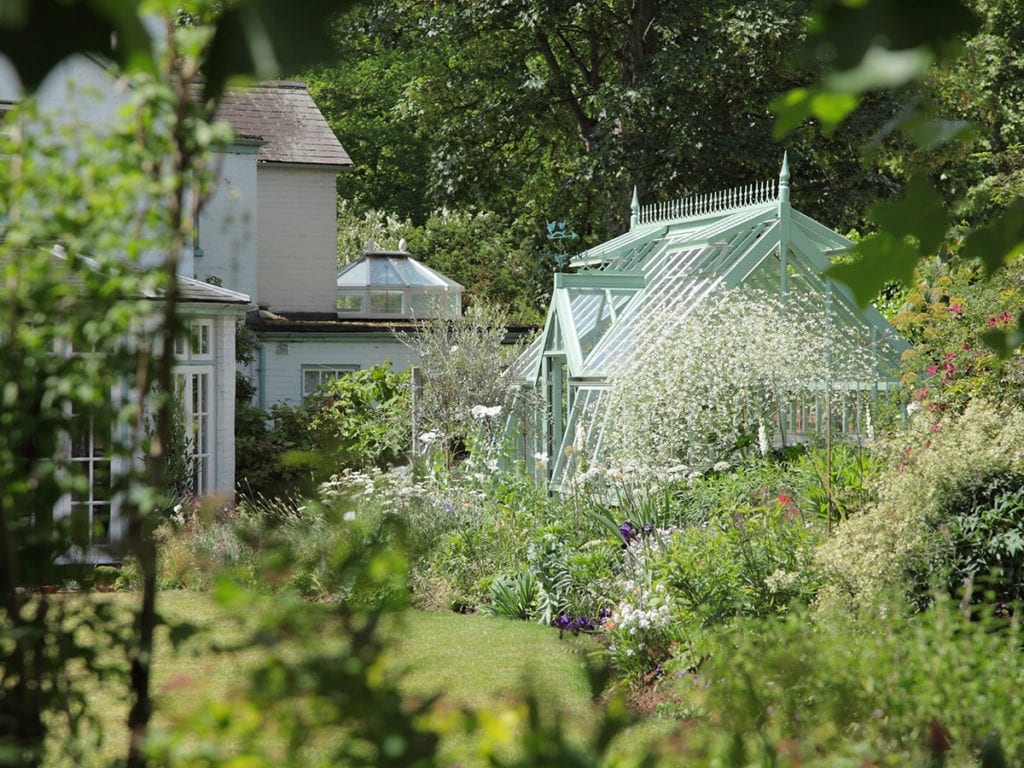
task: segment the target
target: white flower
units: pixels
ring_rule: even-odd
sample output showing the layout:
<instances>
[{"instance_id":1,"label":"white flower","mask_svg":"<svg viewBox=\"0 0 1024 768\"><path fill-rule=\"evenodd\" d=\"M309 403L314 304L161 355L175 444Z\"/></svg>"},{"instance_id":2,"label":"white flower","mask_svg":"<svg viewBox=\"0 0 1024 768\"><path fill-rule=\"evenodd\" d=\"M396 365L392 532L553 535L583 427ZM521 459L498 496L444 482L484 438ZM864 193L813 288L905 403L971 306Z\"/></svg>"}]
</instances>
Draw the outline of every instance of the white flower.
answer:
<instances>
[{"instance_id":1,"label":"white flower","mask_svg":"<svg viewBox=\"0 0 1024 768\"><path fill-rule=\"evenodd\" d=\"M419 437L420 442L425 445L428 446L434 443L440 438L440 434L436 431L432 430L421 434Z\"/></svg>"},{"instance_id":2,"label":"white flower","mask_svg":"<svg viewBox=\"0 0 1024 768\"><path fill-rule=\"evenodd\" d=\"M761 455L763 457L767 456L769 449L769 445L766 427L763 420L759 420L758 427L758 444Z\"/></svg>"},{"instance_id":3,"label":"white flower","mask_svg":"<svg viewBox=\"0 0 1024 768\"><path fill-rule=\"evenodd\" d=\"M712 469L717 472L725 471L730 468L729 462L725 461L719 461L713 465Z\"/></svg>"},{"instance_id":4,"label":"white flower","mask_svg":"<svg viewBox=\"0 0 1024 768\"><path fill-rule=\"evenodd\" d=\"M353 511L348 511L343 516L344 521L349 522L353 521L357 514Z\"/></svg>"},{"instance_id":5,"label":"white flower","mask_svg":"<svg viewBox=\"0 0 1024 768\"><path fill-rule=\"evenodd\" d=\"M534 458L536 463L538 467L542 467L547 465L549 458L547 453L543 452L539 452L534 454Z\"/></svg>"},{"instance_id":6,"label":"white flower","mask_svg":"<svg viewBox=\"0 0 1024 768\"><path fill-rule=\"evenodd\" d=\"M476 405L471 408L471 414L473 418L480 419L498 416L502 410L502 405L497 405L492 407L488 407L483 405Z\"/></svg>"}]
</instances>

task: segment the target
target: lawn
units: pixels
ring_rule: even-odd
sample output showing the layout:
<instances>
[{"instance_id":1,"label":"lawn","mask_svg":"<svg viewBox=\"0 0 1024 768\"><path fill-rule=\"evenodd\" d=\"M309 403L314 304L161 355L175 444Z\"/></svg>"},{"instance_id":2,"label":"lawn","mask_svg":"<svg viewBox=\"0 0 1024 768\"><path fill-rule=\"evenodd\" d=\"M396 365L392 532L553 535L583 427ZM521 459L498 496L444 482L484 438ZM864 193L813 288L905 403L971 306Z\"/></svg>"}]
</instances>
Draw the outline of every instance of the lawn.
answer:
<instances>
[{"instance_id":1,"label":"lawn","mask_svg":"<svg viewBox=\"0 0 1024 768\"><path fill-rule=\"evenodd\" d=\"M527 686L536 691L548 715L559 718L572 736L582 740L595 711L587 673L587 657L597 646L591 637L560 636L557 630L531 623L472 615L409 611L386 619L381 631L394 645L388 657L390 671L400 674L402 692L415 702L438 696L444 709L484 709L506 718L519 702ZM162 630L156 654L154 689L157 700L157 727L186 723L209 701L234 702L248 685L250 669L261 659L262 649L228 650L243 640L246 633L229 611L207 594L190 592L162 592L157 607L169 623L190 622L201 629L195 636L175 651ZM90 753L94 764L102 764L122 753L128 731L123 727L128 705L123 682L89 683L89 710L104 724L108 740L102 749ZM478 755L481 735L458 733L446 737L441 752L444 762L469 766L482 764ZM298 656L304 647L323 651L339 640L335 620L324 611L320 637L297 639L289 652ZM483 737L501 754L515 749L515 730L497 727L483 729ZM125 608L125 621L138 596L119 592L108 597ZM82 760L69 757L58 765L82 765ZM308 610L314 618L324 607L311 603ZM250 617L257 619L258 606Z\"/></svg>"}]
</instances>

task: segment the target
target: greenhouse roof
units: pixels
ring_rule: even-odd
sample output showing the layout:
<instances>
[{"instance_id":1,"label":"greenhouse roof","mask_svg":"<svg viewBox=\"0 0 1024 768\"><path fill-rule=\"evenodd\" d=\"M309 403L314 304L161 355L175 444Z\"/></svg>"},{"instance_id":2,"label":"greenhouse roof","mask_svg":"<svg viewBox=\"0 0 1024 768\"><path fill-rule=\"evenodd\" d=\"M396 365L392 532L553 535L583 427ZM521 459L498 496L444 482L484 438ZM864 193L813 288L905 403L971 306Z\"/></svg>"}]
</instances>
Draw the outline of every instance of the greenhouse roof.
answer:
<instances>
[{"instance_id":1,"label":"greenhouse roof","mask_svg":"<svg viewBox=\"0 0 1024 768\"><path fill-rule=\"evenodd\" d=\"M575 256L570 265L578 269L574 274L556 274L552 303L543 337L535 341L516 365L516 374L531 381L538 375L542 349L560 348L568 358L569 375L579 378L605 378L624 355L633 355L632 337L638 319L655 313L666 321L691 311L716 291L745 286L782 294L801 292L830 297L838 321L863 327L886 348L886 357L893 365L908 345L874 307L859 309L850 291L822 275L830 264L829 257L847 251L854 243L789 206L788 163L777 185L770 182L641 208L634 194L630 231Z\"/></svg>"},{"instance_id":2,"label":"greenhouse roof","mask_svg":"<svg viewBox=\"0 0 1024 768\"><path fill-rule=\"evenodd\" d=\"M413 317L423 319L440 311L450 316L457 316L461 311L461 295L465 289L462 285L416 260L404 248L404 239L397 251L378 250L372 239L360 258L342 268L337 275L338 307L339 315L355 315L373 317Z\"/></svg>"},{"instance_id":3,"label":"greenhouse roof","mask_svg":"<svg viewBox=\"0 0 1024 768\"><path fill-rule=\"evenodd\" d=\"M365 252L358 260L347 265L339 271L336 285L340 288L378 287L383 288L432 288L449 289L460 292L464 290L462 285L435 271L413 258L409 253L402 251L392 251L374 250Z\"/></svg>"}]
</instances>

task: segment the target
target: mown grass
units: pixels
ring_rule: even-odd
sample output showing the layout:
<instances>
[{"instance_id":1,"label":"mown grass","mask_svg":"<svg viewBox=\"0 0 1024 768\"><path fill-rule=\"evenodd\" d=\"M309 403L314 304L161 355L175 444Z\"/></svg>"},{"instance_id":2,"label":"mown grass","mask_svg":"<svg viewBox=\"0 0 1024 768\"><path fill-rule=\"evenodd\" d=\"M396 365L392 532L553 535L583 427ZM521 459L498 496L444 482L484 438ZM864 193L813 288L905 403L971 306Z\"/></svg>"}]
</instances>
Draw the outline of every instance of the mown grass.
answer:
<instances>
[{"instance_id":1,"label":"mown grass","mask_svg":"<svg viewBox=\"0 0 1024 768\"><path fill-rule=\"evenodd\" d=\"M559 637L557 630L535 624L488 617L409 611L387 618L380 630L392 645L386 656L389 669L399 675L401 691L413 701L437 697L445 709L487 710L501 717L517 706L527 688L536 691L549 717L559 718L573 738L584 739L595 710L587 672L587 655L595 649L591 637ZM153 688L157 706L154 722L157 728L179 727L210 701L236 701L248 689L250 672L261 659L265 650L246 646L247 631L234 615L207 594L190 592L164 592L159 595L158 609L170 626L187 621L201 630L177 649L172 648L166 628L159 633L154 668ZM89 712L102 724L105 744L83 756L66 753L54 765L104 765L123 753L129 735L124 725L129 707L124 681L86 679ZM441 756L444 763L466 766L483 765L479 753L482 736L500 753L512 755L516 748L515 732L502 736L456 731L442 741ZM342 642L338 626L322 605L308 604L311 614L323 613L322 634L293 640L287 653L297 656L309 649L322 651ZM95 598L111 600L122 610L126 626L138 596L129 592Z\"/></svg>"}]
</instances>

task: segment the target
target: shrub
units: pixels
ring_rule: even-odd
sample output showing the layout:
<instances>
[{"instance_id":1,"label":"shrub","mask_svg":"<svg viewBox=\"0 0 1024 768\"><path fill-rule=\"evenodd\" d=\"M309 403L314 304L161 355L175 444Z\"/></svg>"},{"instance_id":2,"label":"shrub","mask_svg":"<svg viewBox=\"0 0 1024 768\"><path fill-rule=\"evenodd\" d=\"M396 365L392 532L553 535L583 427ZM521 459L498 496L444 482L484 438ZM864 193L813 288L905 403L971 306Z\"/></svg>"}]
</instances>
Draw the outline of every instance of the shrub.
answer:
<instances>
[{"instance_id":1,"label":"shrub","mask_svg":"<svg viewBox=\"0 0 1024 768\"><path fill-rule=\"evenodd\" d=\"M917 602L928 602L932 583L945 580L967 562L957 563L958 539L949 526L966 528L982 521L955 520L970 508L985 507L986 478L1024 475L1024 413L983 401L972 401L961 415L950 413L937 417L938 411L915 413L908 434L893 440L888 450L889 468L880 476L877 491L879 500L864 513L850 517L819 550L815 560L824 584L818 598L823 607L848 608L855 611L871 608L888 590L899 589Z\"/></svg>"},{"instance_id":2,"label":"shrub","mask_svg":"<svg viewBox=\"0 0 1024 768\"><path fill-rule=\"evenodd\" d=\"M851 624L845 615L819 615L815 621L798 611L781 620L745 620L709 638L713 647L697 674L680 674L673 687L703 718L700 726L691 720L687 729L688 764L729 766L774 765L846 766L851 765L978 765L1019 765L1024 758L1024 736L1018 720L1024 700L1019 664L1020 630L988 614L967 621L951 600L940 598L933 608L908 620L891 617L899 608L886 611L890 618L867 618L862 624Z\"/></svg>"},{"instance_id":3,"label":"shrub","mask_svg":"<svg viewBox=\"0 0 1024 768\"><path fill-rule=\"evenodd\" d=\"M395 336L417 356L423 376L422 392L417 399L415 416L418 429L436 439L443 450L447 465L451 467L455 459L479 428L479 408L503 410L510 392L509 366L519 349L502 343L507 333L507 316L503 311L482 305L474 305L468 309L463 317L456 319L440 317L425 321L417 331L399 333Z\"/></svg>"},{"instance_id":4,"label":"shrub","mask_svg":"<svg viewBox=\"0 0 1024 768\"><path fill-rule=\"evenodd\" d=\"M927 558L925 562L938 562L944 565L947 588L952 596L967 588L973 594L964 596L965 600L993 599L1002 606L1020 602L1024 595L1024 475L998 470L969 480L941 502L938 520L942 521L939 533L933 540L937 547L934 557Z\"/></svg>"},{"instance_id":5,"label":"shrub","mask_svg":"<svg viewBox=\"0 0 1024 768\"><path fill-rule=\"evenodd\" d=\"M394 373L387 363L351 373L324 383L299 406L277 404L271 408L271 427L267 429L264 419L250 408L242 410L243 442L247 450L257 451L261 458L245 461L239 475L239 487L249 498L266 497L314 496L319 484L343 470L387 466L404 460L410 440L408 373Z\"/></svg>"},{"instance_id":6,"label":"shrub","mask_svg":"<svg viewBox=\"0 0 1024 768\"><path fill-rule=\"evenodd\" d=\"M802 518L798 507L789 496L781 495L766 506L722 510L703 523L687 526L669 535L654 559L654 571L658 579L668 587L686 620L705 626L722 622L739 615L755 616L785 613L794 601L808 603L818 585L810 565L815 547L823 532L816 522Z\"/></svg>"}]
</instances>

